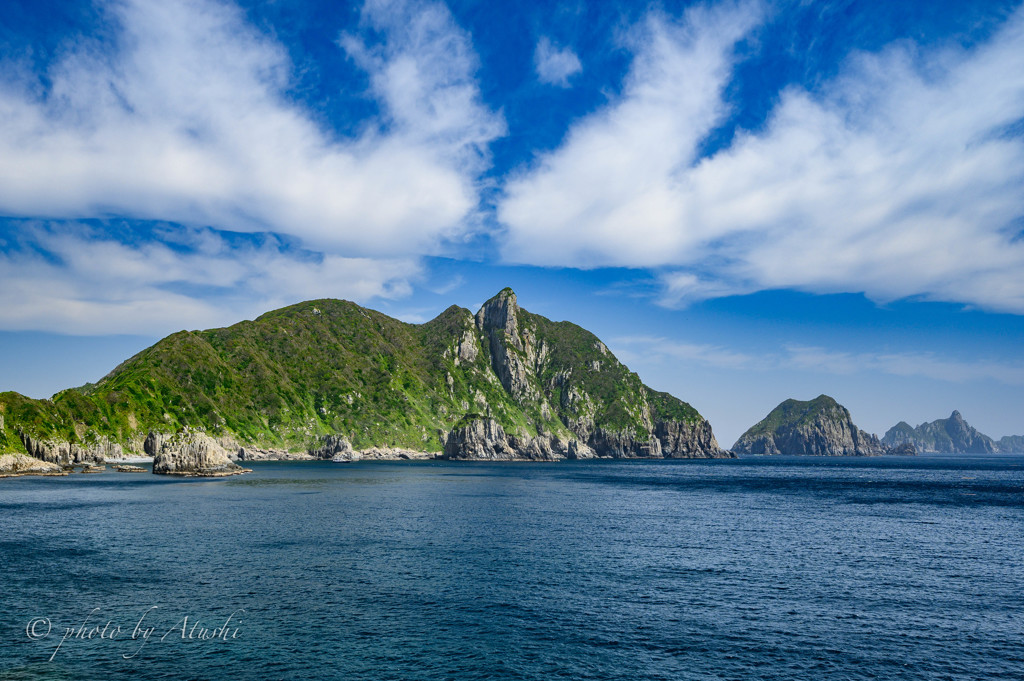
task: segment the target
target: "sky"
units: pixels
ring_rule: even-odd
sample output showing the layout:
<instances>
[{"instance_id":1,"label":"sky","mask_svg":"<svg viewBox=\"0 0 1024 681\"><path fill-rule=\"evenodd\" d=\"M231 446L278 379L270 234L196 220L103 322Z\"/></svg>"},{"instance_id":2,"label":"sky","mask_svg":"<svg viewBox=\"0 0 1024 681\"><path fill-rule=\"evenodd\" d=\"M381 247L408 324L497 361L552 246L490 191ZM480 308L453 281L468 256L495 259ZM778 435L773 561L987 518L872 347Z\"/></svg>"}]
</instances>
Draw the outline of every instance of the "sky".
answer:
<instances>
[{"instance_id":1,"label":"sky","mask_svg":"<svg viewBox=\"0 0 1024 681\"><path fill-rule=\"evenodd\" d=\"M417 324L455 303L473 309L506 285L516 290L521 306L553 319L572 321L596 333L645 383L689 401L708 419L725 447L783 400L829 394L849 408L858 426L880 435L901 419L915 425L960 411L973 426L993 437L1024 433L1024 10L1018 0L909 1L564 2L251 0L8 0L0 7L0 388L39 397L101 378L122 360L176 330L225 326L301 300L342 297Z\"/></svg>"}]
</instances>

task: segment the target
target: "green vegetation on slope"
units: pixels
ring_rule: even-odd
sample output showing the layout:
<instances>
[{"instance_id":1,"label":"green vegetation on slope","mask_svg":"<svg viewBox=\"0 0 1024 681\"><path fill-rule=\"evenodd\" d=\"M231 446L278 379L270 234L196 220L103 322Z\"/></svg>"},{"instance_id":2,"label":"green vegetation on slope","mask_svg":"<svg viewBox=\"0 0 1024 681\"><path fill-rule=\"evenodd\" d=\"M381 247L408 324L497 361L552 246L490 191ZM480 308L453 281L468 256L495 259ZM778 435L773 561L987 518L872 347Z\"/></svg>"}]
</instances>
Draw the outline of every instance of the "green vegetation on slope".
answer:
<instances>
[{"instance_id":1,"label":"green vegetation on slope","mask_svg":"<svg viewBox=\"0 0 1024 681\"><path fill-rule=\"evenodd\" d=\"M150 430L173 432L187 426L261 446L303 449L319 435L340 432L357 448L386 445L440 452L445 434L467 414L488 415L509 431L531 436L543 432L569 437L567 424L578 418L582 403L597 426L614 430L630 428L646 437L645 408L657 419L701 420L695 409L665 393L654 393L614 358L594 335L571 323L551 321L518 308L508 291L520 328L520 333L533 350L508 348L529 369L525 375L537 398L514 397L496 376L488 331L479 328L471 312L453 305L427 324L410 325L347 301L317 300L290 306L226 328L175 333L129 359L97 383L58 393L52 400L31 400L15 393L0 393L0 451L22 451L17 428L38 439L55 439L88 444L104 436L121 443L139 443ZM574 404L562 391L570 387L587 398Z\"/></svg>"},{"instance_id":2,"label":"green vegetation on slope","mask_svg":"<svg viewBox=\"0 0 1024 681\"><path fill-rule=\"evenodd\" d=\"M797 427L813 424L822 414L832 414L845 409L832 398L826 395L821 395L814 399L807 401L788 399L781 403L762 420L749 429L742 437L752 437L775 432L784 426Z\"/></svg>"}]
</instances>

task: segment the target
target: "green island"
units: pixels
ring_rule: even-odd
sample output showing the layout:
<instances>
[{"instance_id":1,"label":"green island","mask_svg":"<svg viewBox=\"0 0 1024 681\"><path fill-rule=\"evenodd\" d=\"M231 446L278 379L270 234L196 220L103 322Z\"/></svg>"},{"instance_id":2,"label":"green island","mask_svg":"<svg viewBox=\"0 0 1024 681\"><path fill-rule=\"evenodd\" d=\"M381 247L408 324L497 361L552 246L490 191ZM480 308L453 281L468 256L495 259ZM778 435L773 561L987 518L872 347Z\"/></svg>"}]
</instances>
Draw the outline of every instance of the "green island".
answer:
<instances>
[{"instance_id":1,"label":"green island","mask_svg":"<svg viewBox=\"0 0 1024 681\"><path fill-rule=\"evenodd\" d=\"M592 334L571 322L555 322L520 308L513 290L505 288L474 313L454 305L424 324L409 324L348 301L323 299L299 303L226 328L174 333L122 363L97 383L64 390L43 401L10 392L0 393L0 453L21 454L63 465L149 454L155 456L178 436L200 433L233 459L284 458L333 458L362 452L378 458L522 459L541 460L600 457L724 457L708 423L692 406L672 396L650 389Z\"/></svg>"}]
</instances>

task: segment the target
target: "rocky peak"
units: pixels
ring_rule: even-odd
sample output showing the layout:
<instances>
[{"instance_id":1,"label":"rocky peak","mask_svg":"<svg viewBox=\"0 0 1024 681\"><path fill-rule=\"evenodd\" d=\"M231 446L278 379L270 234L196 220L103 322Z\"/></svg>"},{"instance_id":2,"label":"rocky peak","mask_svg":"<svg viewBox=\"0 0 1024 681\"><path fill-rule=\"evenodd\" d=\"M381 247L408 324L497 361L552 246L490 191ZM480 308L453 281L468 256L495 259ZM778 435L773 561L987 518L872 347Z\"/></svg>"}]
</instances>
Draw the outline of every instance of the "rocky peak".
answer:
<instances>
[{"instance_id":1,"label":"rocky peak","mask_svg":"<svg viewBox=\"0 0 1024 681\"><path fill-rule=\"evenodd\" d=\"M505 332L511 344L518 349L522 350L518 326L518 313L519 309L516 295L512 289L506 287L484 304L476 314L476 323L479 329L491 335L494 330L501 330Z\"/></svg>"}]
</instances>

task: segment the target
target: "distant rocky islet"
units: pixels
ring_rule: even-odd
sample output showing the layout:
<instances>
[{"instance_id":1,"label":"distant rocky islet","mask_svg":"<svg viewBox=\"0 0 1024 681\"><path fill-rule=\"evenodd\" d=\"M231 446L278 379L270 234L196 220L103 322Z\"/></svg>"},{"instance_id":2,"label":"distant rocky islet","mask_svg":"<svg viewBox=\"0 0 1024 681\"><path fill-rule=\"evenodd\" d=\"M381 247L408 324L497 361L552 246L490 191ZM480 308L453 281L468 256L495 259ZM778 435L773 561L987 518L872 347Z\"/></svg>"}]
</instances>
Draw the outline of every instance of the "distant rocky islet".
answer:
<instances>
[{"instance_id":1,"label":"distant rocky islet","mask_svg":"<svg viewBox=\"0 0 1024 681\"><path fill-rule=\"evenodd\" d=\"M879 438L860 429L853 423L849 410L827 395L822 395L810 401L786 400L773 409L764 419L744 433L733 446L732 452L743 455L876 456L885 455L914 455L917 451L911 446L890 446L882 443Z\"/></svg>"}]
</instances>

